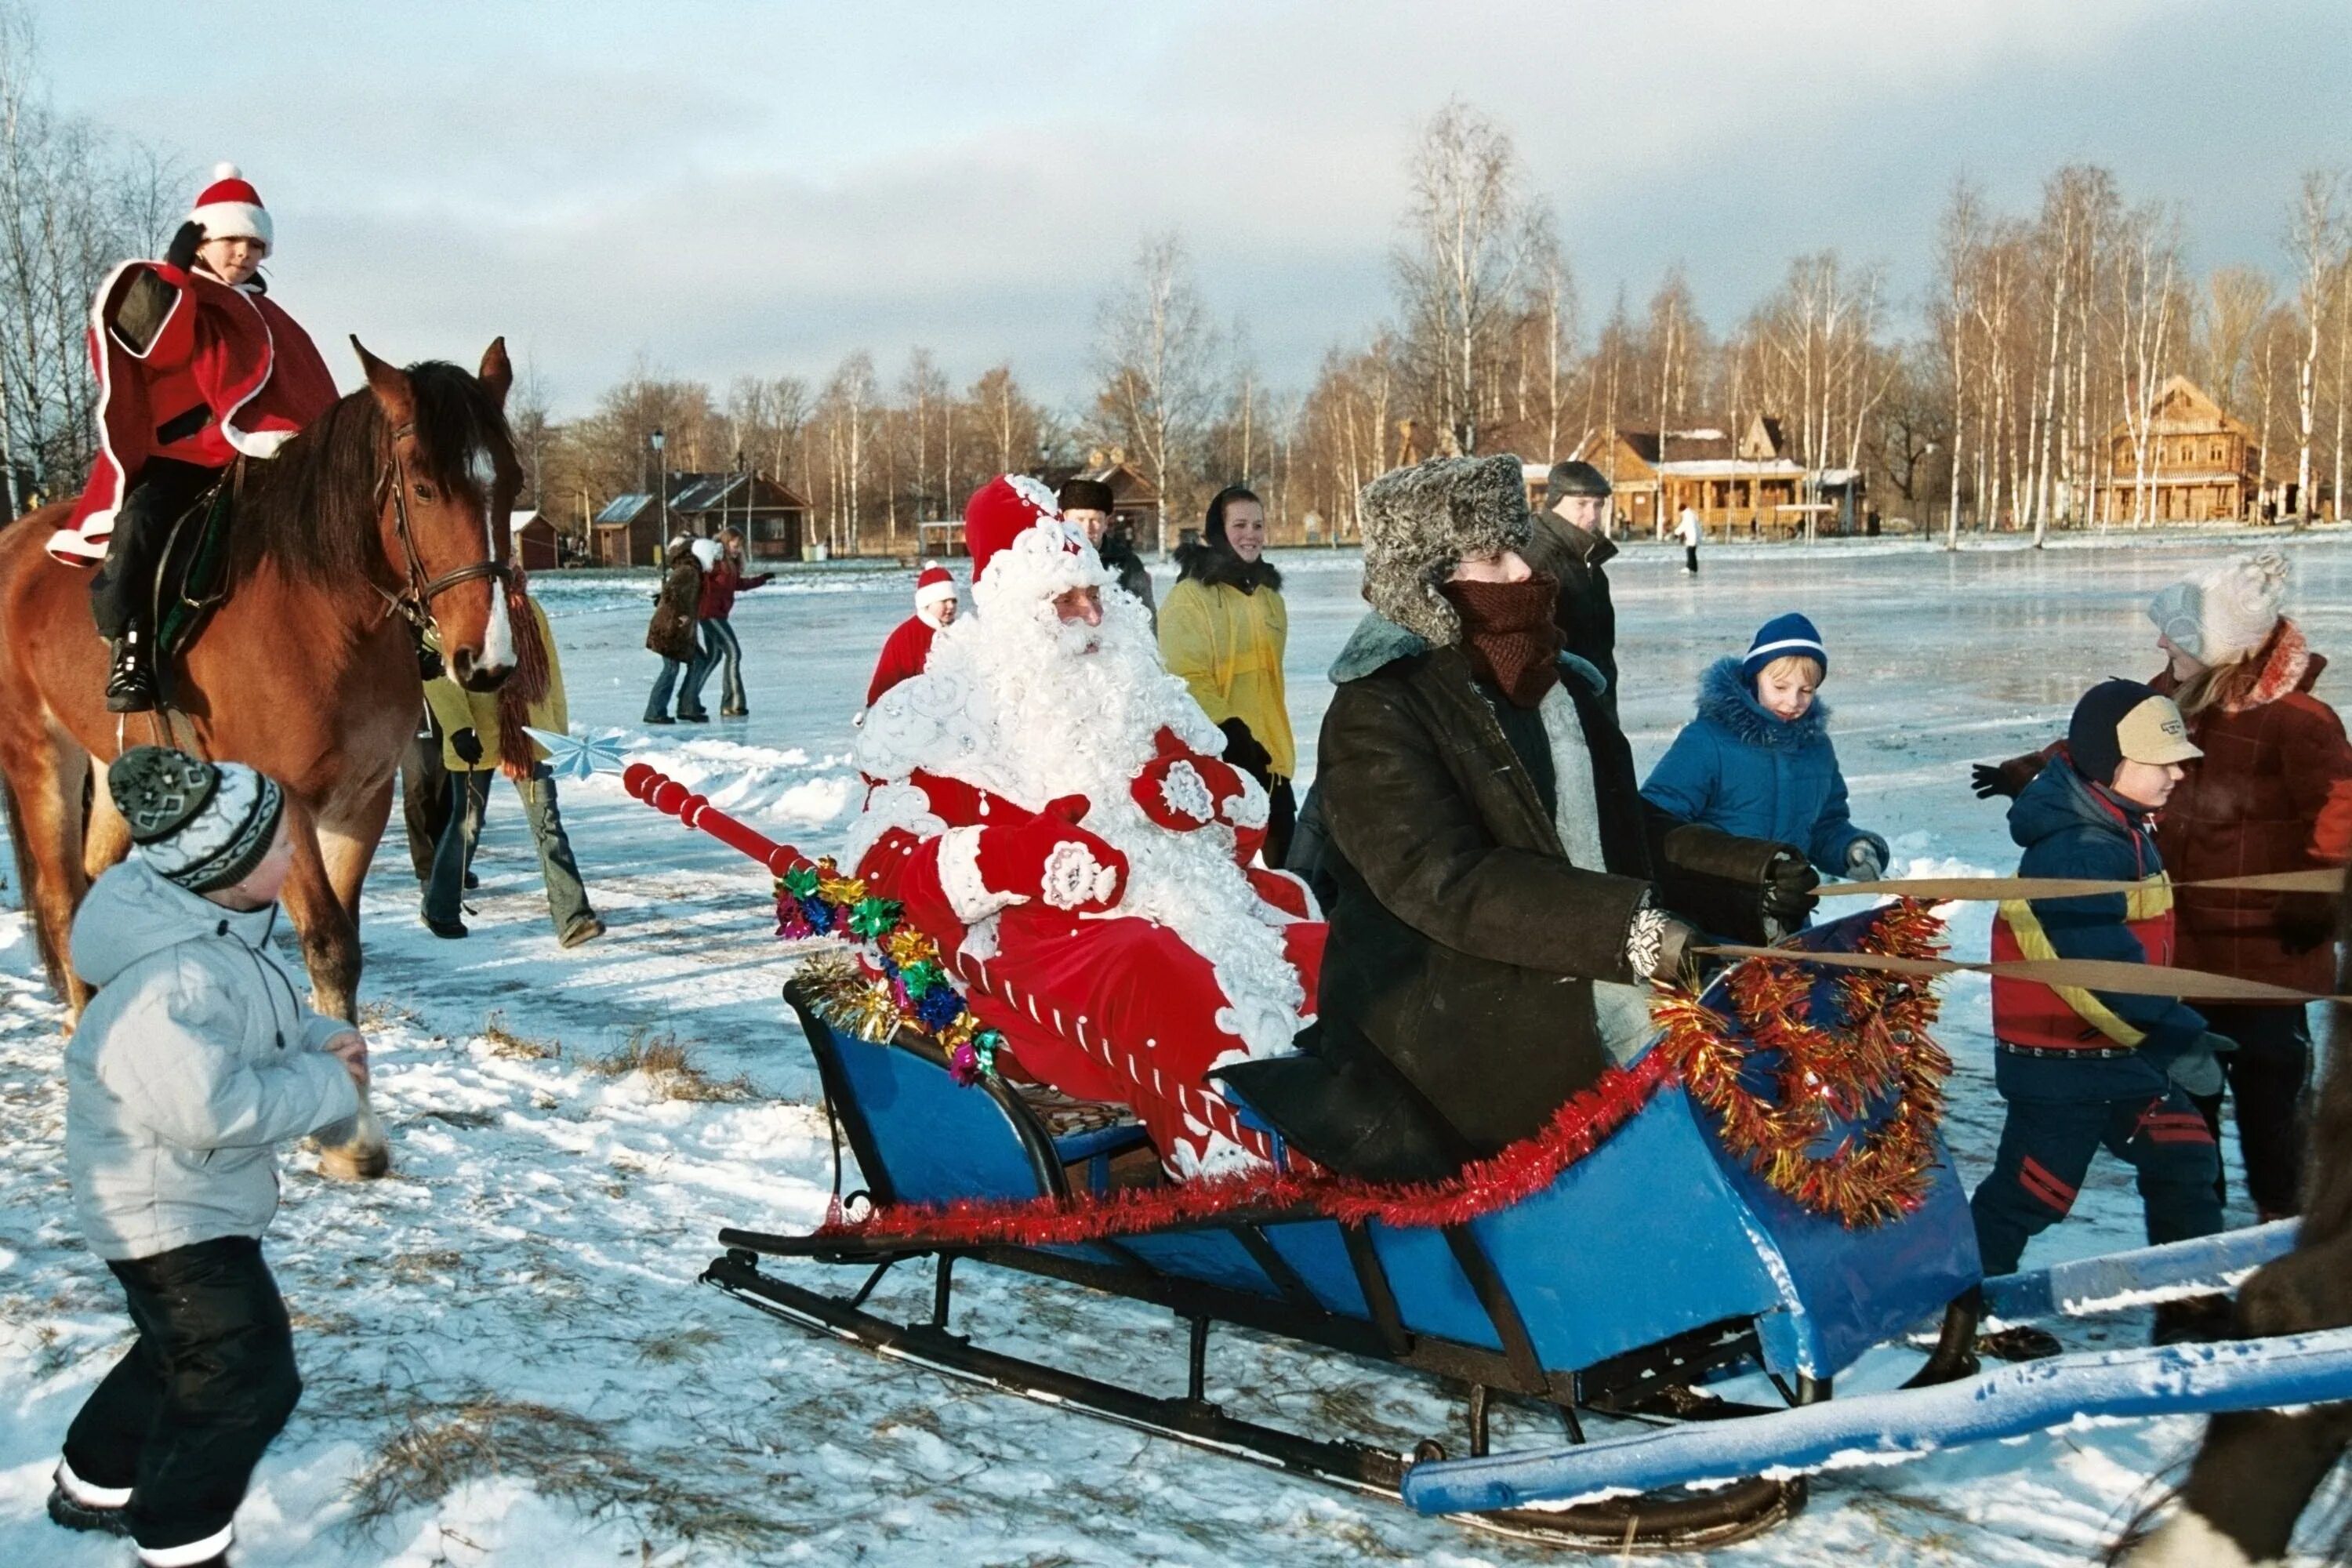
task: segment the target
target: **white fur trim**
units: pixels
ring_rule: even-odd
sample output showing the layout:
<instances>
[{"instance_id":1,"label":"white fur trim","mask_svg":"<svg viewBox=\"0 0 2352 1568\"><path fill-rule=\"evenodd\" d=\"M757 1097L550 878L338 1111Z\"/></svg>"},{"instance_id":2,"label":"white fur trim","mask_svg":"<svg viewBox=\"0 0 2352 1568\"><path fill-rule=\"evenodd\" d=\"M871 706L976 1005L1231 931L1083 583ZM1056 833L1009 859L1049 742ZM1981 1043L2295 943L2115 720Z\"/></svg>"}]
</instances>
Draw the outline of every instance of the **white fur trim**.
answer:
<instances>
[{"instance_id":1,"label":"white fur trim","mask_svg":"<svg viewBox=\"0 0 2352 1568\"><path fill-rule=\"evenodd\" d=\"M250 294L242 289L230 290L252 310L268 349L268 364L247 395L219 416L222 432L233 447L244 456L259 459L271 458L293 434L289 431L246 432L236 424L236 416L267 386L275 370L275 340L266 315L254 304Z\"/></svg>"},{"instance_id":2,"label":"white fur trim","mask_svg":"<svg viewBox=\"0 0 2352 1568\"><path fill-rule=\"evenodd\" d=\"M194 207L187 219L203 226L206 240L242 237L259 240L266 247L274 248L274 227L268 211L259 205L239 202L218 202Z\"/></svg>"},{"instance_id":3,"label":"white fur trim","mask_svg":"<svg viewBox=\"0 0 2352 1568\"><path fill-rule=\"evenodd\" d=\"M83 1507L92 1509L119 1509L126 1506L131 1498L133 1490L131 1487L113 1488L99 1487L81 1479L61 1457L53 1477L55 1484L67 1498Z\"/></svg>"},{"instance_id":4,"label":"white fur trim","mask_svg":"<svg viewBox=\"0 0 2352 1568\"><path fill-rule=\"evenodd\" d=\"M917 589L915 601L919 613L944 601L955 600L959 597L958 590L952 582L932 584Z\"/></svg>"},{"instance_id":5,"label":"white fur trim","mask_svg":"<svg viewBox=\"0 0 2352 1568\"><path fill-rule=\"evenodd\" d=\"M1204 826L1214 818L1215 805L1206 783L1189 761L1177 761L1162 775L1159 792L1162 805L1171 814Z\"/></svg>"},{"instance_id":6,"label":"white fur trim","mask_svg":"<svg viewBox=\"0 0 2352 1568\"><path fill-rule=\"evenodd\" d=\"M937 863L943 892L958 918L969 926L1013 904L1028 901L1024 894L990 889L977 863L982 827L970 826L951 829L940 837Z\"/></svg>"},{"instance_id":7,"label":"white fur trim","mask_svg":"<svg viewBox=\"0 0 2352 1568\"><path fill-rule=\"evenodd\" d=\"M2160 1527L2125 1560L2126 1568L2269 1568L2280 1560L2265 1558L2263 1564L2252 1564L2237 1543L2217 1531L2201 1516L2185 1508Z\"/></svg>"},{"instance_id":8,"label":"white fur trim","mask_svg":"<svg viewBox=\"0 0 2352 1568\"><path fill-rule=\"evenodd\" d=\"M89 563L102 561L106 554L115 511L110 508L92 514L86 520L89 532L62 528L54 531L47 544L47 550L51 556L73 563Z\"/></svg>"},{"instance_id":9,"label":"white fur trim","mask_svg":"<svg viewBox=\"0 0 2352 1568\"><path fill-rule=\"evenodd\" d=\"M190 1568L224 1554L234 1541L233 1526L226 1526L200 1541L170 1547L152 1548L139 1547L139 1561L148 1568Z\"/></svg>"}]
</instances>

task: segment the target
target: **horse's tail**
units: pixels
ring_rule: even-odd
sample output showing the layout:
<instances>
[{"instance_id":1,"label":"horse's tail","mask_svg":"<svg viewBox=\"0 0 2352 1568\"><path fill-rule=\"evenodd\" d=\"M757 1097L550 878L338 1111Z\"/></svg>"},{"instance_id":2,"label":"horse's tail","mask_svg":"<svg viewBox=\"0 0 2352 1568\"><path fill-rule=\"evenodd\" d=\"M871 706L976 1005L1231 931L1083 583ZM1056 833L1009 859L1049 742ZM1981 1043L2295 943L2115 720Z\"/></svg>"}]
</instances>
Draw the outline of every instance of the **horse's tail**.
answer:
<instances>
[{"instance_id":1,"label":"horse's tail","mask_svg":"<svg viewBox=\"0 0 2352 1568\"><path fill-rule=\"evenodd\" d=\"M37 869L22 827L23 815L15 784L0 773L0 803L4 803L8 820L8 836L13 853L17 894L25 920L35 934L38 954L55 994L61 997L68 995L64 954L34 902Z\"/></svg>"}]
</instances>

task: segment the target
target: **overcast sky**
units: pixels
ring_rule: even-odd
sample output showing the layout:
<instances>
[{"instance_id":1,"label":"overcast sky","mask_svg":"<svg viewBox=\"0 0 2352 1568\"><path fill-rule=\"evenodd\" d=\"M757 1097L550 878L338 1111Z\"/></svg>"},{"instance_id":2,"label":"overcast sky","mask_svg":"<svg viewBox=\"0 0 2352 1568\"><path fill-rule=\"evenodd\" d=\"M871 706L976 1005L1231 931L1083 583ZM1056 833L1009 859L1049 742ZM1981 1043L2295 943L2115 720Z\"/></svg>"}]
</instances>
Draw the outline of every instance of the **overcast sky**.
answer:
<instances>
[{"instance_id":1,"label":"overcast sky","mask_svg":"<svg viewBox=\"0 0 2352 1568\"><path fill-rule=\"evenodd\" d=\"M1622 288L1636 308L1677 259L1718 331L1746 314L1797 254L1828 246L1886 264L1907 309L1926 284L1936 214L1956 175L1977 178L1999 206L2027 211L2052 169L2079 159L2114 167L2128 197L2179 202L2197 267L2244 260L2284 273L2284 213L2303 168L2352 157L2352 4L2331 0L1574 0L896 5L404 0L396 5L256 4L32 0L58 103L205 166L231 158L257 183L278 229L273 287L324 345L354 330L388 358L471 357L499 331L539 371L560 413L578 412L642 353L657 371L725 382L744 372L823 379L847 351L868 346L893 380L909 346L929 345L959 384L1006 358L1035 392L1074 406L1087 387L1094 310L1147 231L1181 229L1217 313L1243 320L1267 377L1303 389L1327 347L1362 340L1388 309L1387 255L1403 199L1401 166L1417 125L1457 93L1503 124L1560 221L1591 321Z\"/></svg>"}]
</instances>

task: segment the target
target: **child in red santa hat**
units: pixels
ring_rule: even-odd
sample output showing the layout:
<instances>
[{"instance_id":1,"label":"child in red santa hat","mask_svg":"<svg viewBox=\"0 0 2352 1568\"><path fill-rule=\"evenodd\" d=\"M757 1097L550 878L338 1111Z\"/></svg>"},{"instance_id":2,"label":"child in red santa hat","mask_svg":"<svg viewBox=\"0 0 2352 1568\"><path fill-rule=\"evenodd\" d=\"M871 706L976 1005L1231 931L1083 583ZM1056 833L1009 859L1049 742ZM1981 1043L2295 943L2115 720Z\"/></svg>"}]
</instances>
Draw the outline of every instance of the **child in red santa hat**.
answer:
<instances>
[{"instance_id":1,"label":"child in red santa hat","mask_svg":"<svg viewBox=\"0 0 2352 1568\"><path fill-rule=\"evenodd\" d=\"M954 623L960 607L955 581L944 566L935 562L926 563L918 577L915 596L916 613L894 629L881 649L866 700L868 709L896 685L921 674L936 632Z\"/></svg>"},{"instance_id":2,"label":"child in red santa hat","mask_svg":"<svg viewBox=\"0 0 2352 1568\"><path fill-rule=\"evenodd\" d=\"M337 399L333 379L306 331L267 294L257 268L273 249L273 224L256 190L232 164L221 163L159 261L126 261L109 274L98 291L89 323L90 353L99 382L100 450L76 510L47 543L53 557L74 565L102 562L90 587L94 620L113 648L106 695L110 712L147 711L155 707L151 591L167 527L238 457L266 458Z\"/></svg>"}]
</instances>

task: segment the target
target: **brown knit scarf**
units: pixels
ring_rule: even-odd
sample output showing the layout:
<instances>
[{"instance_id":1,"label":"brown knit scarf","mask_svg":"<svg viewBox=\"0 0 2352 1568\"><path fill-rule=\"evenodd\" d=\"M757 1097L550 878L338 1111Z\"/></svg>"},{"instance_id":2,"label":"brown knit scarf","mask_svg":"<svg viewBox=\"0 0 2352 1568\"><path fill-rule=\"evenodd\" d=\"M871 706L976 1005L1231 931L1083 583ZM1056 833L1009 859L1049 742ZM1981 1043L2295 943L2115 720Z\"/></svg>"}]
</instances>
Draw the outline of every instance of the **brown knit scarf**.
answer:
<instances>
[{"instance_id":1,"label":"brown knit scarf","mask_svg":"<svg viewBox=\"0 0 2352 1568\"><path fill-rule=\"evenodd\" d=\"M551 684L548 655L528 597L524 571L519 562L514 562L505 592L510 629L516 645L517 667L499 690L497 701L502 771L517 781L529 777L535 757L534 743L524 731L531 708L548 698Z\"/></svg>"},{"instance_id":2,"label":"brown knit scarf","mask_svg":"<svg viewBox=\"0 0 2352 1568\"><path fill-rule=\"evenodd\" d=\"M1440 589L1460 616L1464 626L1463 646L1476 677L1496 686L1516 708L1535 709L1559 680L1559 634L1552 617L1559 589L1557 578L1540 573L1518 583L1451 581Z\"/></svg>"}]
</instances>

